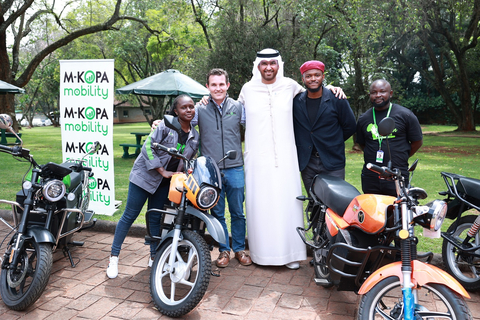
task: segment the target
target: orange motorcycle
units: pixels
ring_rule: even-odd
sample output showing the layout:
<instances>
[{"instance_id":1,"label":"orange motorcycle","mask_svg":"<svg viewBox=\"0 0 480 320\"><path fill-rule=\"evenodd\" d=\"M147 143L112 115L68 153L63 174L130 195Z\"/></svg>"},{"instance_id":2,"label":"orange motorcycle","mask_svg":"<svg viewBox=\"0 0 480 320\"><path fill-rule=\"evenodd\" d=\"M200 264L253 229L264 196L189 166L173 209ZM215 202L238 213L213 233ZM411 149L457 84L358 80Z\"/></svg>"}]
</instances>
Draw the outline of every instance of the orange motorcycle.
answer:
<instances>
[{"instance_id":1,"label":"orange motorcycle","mask_svg":"<svg viewBox=\"0 0 480 320\"><path fill-rule=\"evenodd\" d=\"M448 273L428 263L433 257L433 253L418 254L414 226L418 224L429 231L439 232L448 207L444 201L436 200L427 205L419 205L419 200L427 198L425 190L411 186L401 174L400 170L368 164L367 168L379 174L380 178L395 181L398 197L370 194L362 194L353 186L344 180L326 175L317 175L309 191L309 197L301 196L296 198L308 202L306 213L308 223L307 228L296 228L302 239L314 252L313 262L316 284L325 287L335 286L339 290L355 291L363 296L359 305L357 318L361 320L384 319L472 319L471 314L463 298L469 296L465 289ZM387 136L394 130L394 119L386 118L379 124L378 131L383 136ZM416 160L409 171L412 175L418 163Z\"/></svg>"},{"instance_id":2,"label":"orange motorcycle","mask_svg":"<svg viewBox=\"0 0 480 320\"><path fill-rule=\"evenodd\" d=\"M209 284L211 274L211 258L209 248L204 238L206 228L211 237L220 243L226 243L227 239L223 228L218 220L206 211L216 205L220 195L221 187L221 174L217 164L211 157L202 156L190 161L175 148L168 148L160 144L153 143L154 147L164 151L184 162L184 173L173 175L170 184L169 199L174 206L165 210L151 209L146 213L147 229L147 240L158 242L155 258L151 269L150 282L150 292L156 308L163 314L170 317L179 317L186 314L196 307L203 297ZM154 211L160 212L162 216L161 231L160 236L153 236L150 231L149 223L149 216ZM163 118L167 127L179 131L181 128L177 118L167 115ZM227 158L232 159L236 158L236 151L229 151L220 162Z\"/></svg>"}]
</instances>

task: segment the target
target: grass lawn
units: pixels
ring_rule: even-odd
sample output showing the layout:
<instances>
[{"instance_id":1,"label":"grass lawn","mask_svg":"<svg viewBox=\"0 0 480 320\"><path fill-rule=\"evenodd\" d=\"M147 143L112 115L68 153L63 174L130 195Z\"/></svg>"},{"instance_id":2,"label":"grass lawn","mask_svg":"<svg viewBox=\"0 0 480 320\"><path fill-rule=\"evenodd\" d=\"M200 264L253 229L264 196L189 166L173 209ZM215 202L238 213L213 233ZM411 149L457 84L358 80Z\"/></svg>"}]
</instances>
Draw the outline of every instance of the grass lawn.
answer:
<instances>
[{"instance_id":1,"label":"grass lawn","mask_svg":"<svg viewBox=\"0 0 480 320\"><path fill-rule=\"evenodd\" d=\"M461 134L453 131L455 126L430 126L421 126L424 133L424 144L414 157L420 160L418 167L413 178L413 185L424 188L429 196L424 202L442 198L437 193L446 189L440 174L442 170L480 179L480 132ZM123 201L118 211L112 216L97 215L98 219L118 221L124 209L128 190L128 178L135 159L122 159L123 150L119 143L133 143L134 137L129 132L150 131L149 126L145 123L115 125L113 139L114 155L116 200ZM48 127L33 127L35 128L22 130L24 147L30 149L32 154L38 163L55 162L62 162L60 128ZM28 163L18 162L9 155L0 153L0 170L2 178L0 180L0 199L15 200L15 195L21 185L23 177L29 168ZM349 139L346 144L346 155L347 159L346 174L346 180L361 191L360 173L363 163L363 153L351 151L353 140ZM431 250L438 253L441 251L441 239L429 239L421 237L419 251L426 251ZM144 224L144 211L137 219L136 223ZM442 228L446 229L451 221L447 221ZM0 209L9 209L1 205ZM421 231L416 234L421 235Z\"/></svg>"}]
</instances>

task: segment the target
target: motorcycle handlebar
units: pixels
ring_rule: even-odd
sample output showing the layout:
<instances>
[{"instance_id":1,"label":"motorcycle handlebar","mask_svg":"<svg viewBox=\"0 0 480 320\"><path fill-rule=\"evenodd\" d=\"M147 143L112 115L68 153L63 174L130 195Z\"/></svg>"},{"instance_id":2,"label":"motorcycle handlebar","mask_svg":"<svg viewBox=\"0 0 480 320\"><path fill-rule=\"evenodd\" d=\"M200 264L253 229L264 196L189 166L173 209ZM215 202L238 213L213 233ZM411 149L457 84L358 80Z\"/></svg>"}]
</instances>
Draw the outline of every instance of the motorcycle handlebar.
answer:
<instances>
[{"instance_id":1,"label":"motorcycle handlebar","mask_svg":"<svg viewBox=\"0 0 480 320\"><path fill-rule=\"evenodd\" d=\"M8 153L15 157L20 157L25 159L31 162L36 166L36 162L30 157L30 153L29 149L25 149L21 147L23 146L17 145L11 147L0 145L0 150L3 150Z\"/></svg>"},{"instance_id":2,"label":"motorcycle handlebar","mask_svg":"<svg viewBox=\"0 0 480 320\"><path fill-rule=\"evenodd\" d=\"M0 144L0 150L2 150L6 151L10 153L13 153L13 148L6 146Z\"/></svg>"},{"instance_id":3,"label":"motorcycle handlebar","mask_svg":"<svg viewBox=\"0 0 480 320\"><path fill-rule=\"evenodd\" d=\"M366 168L374 172L379 174L382 178L390 178L395 176L399 176L399 173L397 173L397 170L393 171L387 167L381 167L371 163L366 164Z\"/></svg>"},{"instance_id":4,"label":"motorcycle handlebar","mask_svg":"<svg viewBox=\"0 0 480 320\"><path fill-rule=\"evenodd\" d=\"M153 147L157 149L159 149L166 152L172 156L174 157L188 161L188 159L184 156L181 154L177 152L179 151L175 148L169 148L162 145L158 143L152 143Z\"/></svg>"}]
</instances>

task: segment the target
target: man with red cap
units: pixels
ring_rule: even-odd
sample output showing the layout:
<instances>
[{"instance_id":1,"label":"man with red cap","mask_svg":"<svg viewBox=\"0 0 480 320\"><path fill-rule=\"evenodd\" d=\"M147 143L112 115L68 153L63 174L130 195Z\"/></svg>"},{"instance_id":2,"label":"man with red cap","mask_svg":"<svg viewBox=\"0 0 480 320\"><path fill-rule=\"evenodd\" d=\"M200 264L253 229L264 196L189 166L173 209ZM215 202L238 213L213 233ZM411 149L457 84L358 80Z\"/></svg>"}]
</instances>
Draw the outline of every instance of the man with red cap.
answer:
<instances>
[{"instance_id":1,"label":"man with red cap","mask_svg":"<svg viewBox=\"0 0 480 320\"><path fill-rule=\"evenodd\" d=\"M308 193L315 175L322 173L345 179L345 141L356 132L356 121L352 110L347 100L338 98L329 90L325 90L323 85L325 65L320 61L312 60L304 63L300 68L302 75L302 80L307 90L299 94L294 98L293 105L294 131L299 167L304 185Z\"/></svg>"}]
</instances>

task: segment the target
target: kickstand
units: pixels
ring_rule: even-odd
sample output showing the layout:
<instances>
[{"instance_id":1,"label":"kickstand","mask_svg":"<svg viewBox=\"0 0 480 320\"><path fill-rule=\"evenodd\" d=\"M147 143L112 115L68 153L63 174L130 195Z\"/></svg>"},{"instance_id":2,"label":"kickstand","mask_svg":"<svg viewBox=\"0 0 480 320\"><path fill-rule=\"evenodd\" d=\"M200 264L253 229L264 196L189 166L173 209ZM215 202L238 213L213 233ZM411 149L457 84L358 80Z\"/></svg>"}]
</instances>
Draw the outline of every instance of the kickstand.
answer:
<instances>
[{"instance_id":1,"label":"kickstand","mask_svg":"<svg viewBox=\"0 0 480 320\"><path fill-rule=\"evenodd\" d=\"M68 246L65 246L63 249L64 256L68 256L68 257L70 261L72 269L73 268L77 267L76 266L74 262L69 249Z\"/></svg>"}]
</instances>

